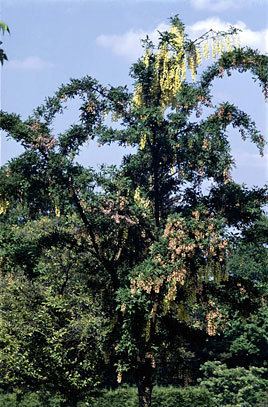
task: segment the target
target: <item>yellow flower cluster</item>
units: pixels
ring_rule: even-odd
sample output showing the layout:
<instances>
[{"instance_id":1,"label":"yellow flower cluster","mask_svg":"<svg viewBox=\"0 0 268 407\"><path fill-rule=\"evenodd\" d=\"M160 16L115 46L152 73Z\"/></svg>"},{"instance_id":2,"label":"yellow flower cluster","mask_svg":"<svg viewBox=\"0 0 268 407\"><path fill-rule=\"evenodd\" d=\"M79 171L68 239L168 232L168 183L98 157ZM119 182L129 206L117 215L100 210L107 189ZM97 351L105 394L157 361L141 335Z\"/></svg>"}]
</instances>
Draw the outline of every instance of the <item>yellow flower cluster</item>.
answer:
<instances>
[{"instance_id":1,"label":"yellow flower cluster","mask_svg":"<svg viewBox=\"0 0 268 407\"><path fill-rule=\"evenodd\" d=\"M156 278L148 277L144 279L142 275L137 278L131 280L131 294L134 296L138 291L142 291L148 294L154 293L155 294L159 294L162 287L167 287L167 292L164 297L165 310L167 311L171 303L176 300L177 290L178 286L182 287L185 283L187 270L182 267L180 269L176 269L170 274L166 276L164 274ZM148 330L150 328L147 326Z\"/></svg>"},{"instance_id":2,"label":"yellow flower cluster","mask_svg":"<svg viewBox=\"0 0 268 407\"><path fill-rule=\"evenodd\" d=\"M142 96L143 92L142 85L138 83L135 88L135 90L133 98L133 102L137 107L141 107L143 104L143 100Z\"/></svg>"},{"instance_id":3,"label":"yellow flower cluster","mask_svg":"<svg viewBox=\"0 0 268 407\"><path fill-rule=\"evenodd\" d=\"M146 145L146 141L147 137L146 133L143 133L140 140L140 149L142 150L144 149Z\"/></svg>"},{"instance_id":4,"label":"yellow flower cluster","mask_svg":"<svg viewBox=\"0 0 268 407\"><path fill-rule=\"evenodd\" d=\"M183 49L184 37L184 32L175 26L172 26L170 31L173 35L172 40L173 48L170 50L167 43L162 44L156 53L152 54L150 50L146 49L144 56L142 60L147 69L152 62L153 66L154 76L152 86L153 94L161 94L159 103L162 108L166 108L169 104L174 105L174 99L181 88L182 83L186 78L186 60L185 53ZM140 107L143 103L143 89L141 84L137 83L134 90L133 102L135 106Z\"/></svg>"},{"instance_id":5,"label":"yellow flower cluster","mask_svg":"<svg viewBox=\"0 0 268 407\"><path fill-rule=\"evenodd\" d=\"M122 381L123 376L121 371L120 370L117 374L117 382L119 385Z\"/></svg>"},{"instance_id":6,"label":"yellow flower cluster","mask_svg":"<svg viewBox=\"0 0 268 407\"><path fill-rule=\"evenodd\" d=\"M186 50L184 46L185 40L185 34L183 28L172 25L170 29L171 39L167 42L162 42L157 51L155 52L148 48L145 51L142 61L147 69L151 67L150 75L153 73L151 92L152 91L151 99L155 100L155 96L158 95L157 101L163 109L169 106L174 106L176 103L176 97L181 88L183 82L186 78L187 66L194 82L196 80L197 68L201 63L203 59L207 59L211 57L215 58L220 55L224 51L231 51L234 46L238 46L238 40L237 36L228 35L209 37L194 45L190 51ZM133 104L138 107L143 106L143 89L142 84L138 82L135 87L133 99Z\"/></svg>"},{"instance_id":7,"label":"yellow flower cluster","mask_svg":"<svg viewBox=\"0 0 268 407\"><path fill-rule=\"evenodd\" d=\"M156 87L160 88L161 95L160 102L161 106L164 108L170 104L172 105L177 94L180 90L186 70L185 59L182 51L180 51L175 54L169 50L165 44L160 51L156 56L156 67L158 68L157 75L158 82Z\"/></svg>"},{"instance_id":8,"label":"yellow flower cluster","mask_svg":"<svg viewBox=\"0 0 268 407\"><path fill-rule=\"evenodd\" d=\"M193 227L189 231L189 227L183 218L178 218L167 223L164 233L169 251L168 255L164 257L159 253L154 257L156 267L162 269L163 273L157 276L141 274L131 280L130 290L133 297L138 292L144 292L148 294L158 294L162 292L164 296L163 300L164 310L165 314L174 305L177 298L178 289L184 287L191 301L195 301L195 293L192 289L191 276L188 272L188 260L194 257L196 252L202 255L207 262L207 267L198 269L198 280L200 284L207 275L206 281L212 278L219 282L225 280L226 276L222 269L221 264L225 256L228 244L227 240L222 238L217 230L217 226L213 218L209 217L204 218L202 213L198 210L192 211L192 219ZM209 335L215 335L217 324L220 314L212 306L206 315L207 331ZM220 260L215 266L211 266L210 258L215 255ZM179 313L180 319L188 318L186 311L181 309ZM170 271L170 264L174 265L173 270Z\"/></svg>"},{"instance_id":9,"label":"yellow flower cluster","mask_svg":"<svg viewBox=\"0 0 268 407\"><path fill-rule=\"evenodd\" d=\"M57 205L55 208L55 215L56 217L60 217L61 211L60 213L60 209Z\"/></svg>"},{"instance_id":10,"label":"yellow flower cluster","mask_svg":"<svg viewBox=\"0 0 268 407\"><path fill-rule=\"evenodd\" d=\"M222 315L219 311L218 309L212 301L209 301L209 304L211 308L207 313L206 316L206 325L207 334L210 336L214 336L217 334L217 330L220 323L221 318L222 320Z\"/></svg>"},{"instance_id":11,"label":"yellow flower cluster","mask_svg":"<svg viewBox=\"0 0 268 407\"><path fill-rule=\"evenodd\" d=\"M188 66L191 73L192 79L194 81L196 80L197 68L197 58L196 60L195 56L189 56L188 61Z\"/></svg>"},{"instance_id":12,"label":"yellow flower cluster","mask_svg":"<svg viewBox=\"0 0 268 407\"><path fill-rule=\"evenodd\" d=\"M181 269L173 271L167 278L167 283L168 281L169 285L168 291L165 297L165 301L168 303L175 301L177 293L177 285L183 286L185 284L186 278L186 274L187 272L185 268L181 268Z\"/></svg>"},{"instance_id":13,"label":"yellow flower cluster","mask_svg":"<svg viewBox=\"0 0 268 407\"><path fill-rule=\"evenodd\" d=\"M206 40L203 44L202 53L205 59L208 59L210 56L210 48L208 40L207 42Z\"/></svg>"},{"instance_id":14,"label":"yellow flower cluster","mask_svg":"<svg viewBox=\"0 0 268 407\"><path fill-rule=\"evenodd\" d=\"M170 254L170 261L173 262L191 257L192 257L197 249L206 258L217 255L221 263L224 259L228 244L227 240L222 238L217 231L213 219L201 220L199 211L193 211L192 216L196 223L195 228L191 232L192 237L190 238L186 223L183 219L178 219L167 224L167 225L164 231L164 236L168 239L167 243ZM207 244L203 244L205 240Z\"/></svg>"},{"instance_id":15,"label":"yellow flower cluster","mask_svg":"<svg viewBox=\"0 0 268 407\"><path fill-rule=\"evenodd\" d=\"M176 48L180 48L183 46L184 38L184 33L182 27L180 28L176 25L171 25L170 32L173 36L173 43Z\"/></svg>"},{"instance_id":16,"label":"yellow flower cluster","mask_svg":"<svg viewBox=\"0 0 268 407\"><path fill-rule=\"evenodd\" d=\"M234 48L232 47L238 46L239 42L239 40L236 36L224 35L226 36L220 37L209 38L204 41L203 40L202 49L202 54L204 58L205 59L211 58L209 57L215 58L220 55L225 51L229 52Z\"/></svg>"},{"instance_id":17,"label":"yellow flower cluster","mask_svg":"<svg viewBox=\"0 0 268 407\"><path fill-rule=\"evenodd\" d=\"M202 148L205 150L209 150L211 146L211 143L209 139L208 138L204 138L203 141Z\"/></svg>"},{"instance_id":18,"label":"yellow flower cluster","mask_svg":"<svg viewBox=\"0 0 268 407\"><path fill-rule=\"evenodd\" d=\"M152 292L156 293L157 294L159 293L161 288L163 285L165 278L165 276L161 276L154 279L150 277L145 279L141 277L136 278L131 280L131 295L135 295L138 290L145 291L148 295Z\"/></svg>"},{"instance_id":19,"label":"yellow flower cluster","mask_svg":"<svg viewBox=\"0 0 268 407\"><path fill-rule=\"evenodd\" d=\"M149 200L142 197L141 191L140 187L137 187L134 193L134 200L137 206L141 207L139 208L148 209L150 206L150 202Z\"/></svg>"},{"instance_id":20,"label":"yellow flower cluster","mask_svg":"<svg viewBox=\"0 0 268 407\"><path fill-rule=\"evenodd\" d=\"M144 64L146 68L148 68L150 63L150 59L151 53L149 49L146 49L143 59Z\"/></svg>"},{"instance_id":21,"label":"yellow flower cluster","mask_svg":"<svg viewBox=\"0 0 268 407\"><path fill-rule=\"evenodd\" d=\"M9 206L9 202L6 200L2 198L0 198L0 215L3 214L5 214L6 213Z\"/></svg>"}]
</instances>

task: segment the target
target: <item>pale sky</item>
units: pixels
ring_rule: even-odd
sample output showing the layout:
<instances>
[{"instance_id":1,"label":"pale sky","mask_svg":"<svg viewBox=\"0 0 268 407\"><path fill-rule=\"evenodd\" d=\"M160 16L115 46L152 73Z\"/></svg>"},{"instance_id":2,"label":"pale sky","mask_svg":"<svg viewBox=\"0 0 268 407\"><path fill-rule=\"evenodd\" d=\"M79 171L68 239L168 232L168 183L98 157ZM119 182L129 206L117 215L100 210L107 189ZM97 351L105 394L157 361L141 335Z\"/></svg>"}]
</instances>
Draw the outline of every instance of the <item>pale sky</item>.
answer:
<instances>
[{"instance_id":1,"label":"pale sky","mask_svg":"<svg viewBox=\"0 0 268 407\"><path fill-rule=\"evenodd\" d=\"M157 37L157 30L166 29L169 17L178 13L185 24L189 35L194 38L211 28L223 30L231 24L242 28L241 43L266 52L268 47L268 25L267 20L268 0L114 0L0 0L1 10L1 19L9 25L12 34L2 37L3 45L9 59L2 69L1 88L1 106L3 110L16 113L26 118L37 105L41 104L46 96L51 96L62 83L66 83L71 78L79 78L85 75L91 75L104 84L119 85L127 84L131 88L132 82L128 75L130 66L141 53L140 40L148 33L155 41ZM268 128L267 111L259 86L250 79L250 75L237 73L230 78L215 81L213 91L217 102L230 101L251 115L266 138ZM236 132L230 130L229 134L234 156L237 162L237 167L233 173L235 180L250 185L263 185L268 179L268 161L267 150L264 158L260 158L256 147L248 142L242 142ZM86 165L95 167L102 162L119 164L125 149L114 146L99 148L91 141L80 153L79 161ZM21 148L2 134L1 149L1 165L20 153ZM76 119L75 113L71 110L57 122L55 130L63 130L70 123Z\"/></svg>"}]
</instances>

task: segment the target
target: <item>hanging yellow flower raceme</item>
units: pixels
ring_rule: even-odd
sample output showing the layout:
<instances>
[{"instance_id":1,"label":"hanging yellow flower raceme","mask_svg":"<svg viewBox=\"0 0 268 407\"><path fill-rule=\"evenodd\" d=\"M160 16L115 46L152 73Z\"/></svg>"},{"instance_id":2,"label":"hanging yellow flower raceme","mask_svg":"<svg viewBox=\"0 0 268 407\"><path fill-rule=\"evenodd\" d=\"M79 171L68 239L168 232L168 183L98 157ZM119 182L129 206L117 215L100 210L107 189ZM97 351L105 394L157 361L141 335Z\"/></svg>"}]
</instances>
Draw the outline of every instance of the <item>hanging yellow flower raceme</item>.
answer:
<instances>
[{"instance_id":1,"label":"hanging yellow flower raceme","mask_svg":"<svg viewBox=\"0 0 268 407\"><path fill-rule=\"evenodd\" d=\"M138 107L142 106L143 102L142 97L142 86L141 84L137 84L135 88L135 90L133 98L133 103Z\"/></svg>"},{"instance_id":2,"label":"hanging yellow flower raceme","mask_svg":"<svg viewBox=\"0 0 268 407\"><path fill-rule=\"evenodd\" d=\"M225 33L217 35L213 34L202 39L197 43L192 43L190 51L186 45L185 36L183 27L176 24L172 24L170 30L171 35L168 40L163 40L155 52L150 48L146 48L145 53L142 60L146 68L151 66L149 79L151 84L149 88L150 94L145 97L142 83L137 82L133 98L133 102L135 106L139 107L143 106L143 100L149 100L156 101L164 111L169 106L176 107L177 95L181 89L182 85L186 78L187 67L188 67L193 81L196 81L197 67L202 63L202 58L207 59L210 55L210 43L212 47L212 57L215 58L220 55L225 49L230 50L232 47L230 35ZM144 144L144 138L141 139L141 149Z\"/></svg>"},{"instance_id":3,"label":"hanging yellow flower raceme","mask_svg":"<svg viewBox=\"0 0 268 407\"><path fill-rule=\"evenodd\" d=\"M150 206L150 201L142 197L141 191L140 187L137 187L134 193L134 200L137 206L141 208L146 209Z\"/></svg>"},{"instance_id":4,"label":"hanging yellow flower raceme","mask_svg":"<svg viewBox=\"0 0 268 407\"><path fill-rule=\"evenodd\" d=\"M188 59L188 64L190 72L191 72L192 80L195 81L196 77L196 62L195 60L191 55Z\"/></svg>"},{"instance_id":5,"label":"hanging yellow flower raceme","mask_svg":"<svg viewBox=\"0 0 268 407\"><path fill-rule=\"evenodd\" d=\"M117 382L119 385L122 381L122 372L121 371L117 373Z\"/></svg>"},{"instance_id":6,"label":"hanging yellow flower raceme","mask_svg":"<svg viewBox=\"0 0 268 407\"><path fill-rule=\"evenodd\" d=\"M146 49L143 59L144 65L145 63L146 68L148 68L150 63L150 57L151 53L149 49Z\"/></svg>"},{"instance_id":7,"label":"hanging yellow flower raceme","mask_svg":"<svg viewBox=\"0 0 268 407\"><path fill-rule=\"evenodd\" d=\"M202 60L202 58L201 53L199 48L197 46L196 51L196 62L197 66L201 64Z\"/></svg>"},{"instance_id":8,"label":"hanging yellow flower raceme","mask_svg":"<svg viewBox=\"0 0 268 407\"><path fill-rule=\"evenodd\" d=\"M148 136L144 133L141 137L140 142L140 149L143 150L145 148L147 137Z\"/></svg>"},{"instance_id":9,"label":"hanging yellow flower raceme","mask_svg":"<svg viewBox=\"0 0 268 407\"><path fill-rule=\"evenodd\" d=\"M57 205L55 208L55 215L56 217L60 217L60 212L61 214L60 209Z\"/></svg>"},{"instance_id":10,"label":"hanging yellow flower raceme","mask_svg":"<svg viewBox=\"0 0 268 407\"><path fill-rule=\"evenodd\" d=\"M217 45L215 41L213 39L212 46L212 58L216 58L217 54Z\"/></svg>"},{"instance_id":11,"label":"hanging yellow flower raceme","mask_svg":"<svg viewBox=\"0 0 268 407\"><path fill-rule=\"evenodd\" d=\"M183 30L178 28L176 25L172 25L170 31L170 33L174 35L173 40L174 45L178 48L182 47L183 45L184 38L184 34Z\"/></svg>"},{"instance_id":12,"label":"hanging yellow flower raceme","mask_svg":"<svg viewBox=\"0 0 268 407\"><path fill-rule=\"evenodd\" d=\"M222 54L220 53L222 53L224 49L223 44L221 39L218 39L217 44L217 54L220 55Z\"/></svg>"},{"instance_id":13,"label":"hanging yellow flower raceme","mask_svg":"<svg viewBox=\"0 0 268 407\"><path fill-rule=\"evenodd\" d=\"M203 50L202 48L203 56L206 59L208 59L210 55L210 47L209 42L210 41L206 40L203 45Z\"/></svg>"},{"instance_id":14,"label":"hanging yellow flower raceme","mask_svg":"<svg viewBox=\"0 0 268 407\"><path fill-rule=\"evenodd\" d=\"M6 200L2 198L0 198L0 215L1 215L6 213L9 206L9 202Z\"/></svg>"},{"instance_id":15,"label":"hanging yellow flower raceme","mask_svg":"<svg viewBox=\"0 0 268 407\"><path fill-rule=\"evenodd\" d=\"M230 36L226 36L225 39L225 43L226 49L229 53L232 49L232 46Z\"/></svg>"},{"instance_id":16,"label":"hanging yellow flower raceme","mask_svg":"<svg viewBox=\"0 0 268 407\"><path fill-rule=\"evenodd\" d=\"M162 63L162 73L159 80L160 86L162 93L165 93L167 86L169 70L169 52L167 48L168 47L164 47L163 51L161 52L163 56L162 59L162 61L160 60Z\"/></svg>"}]
</instances>

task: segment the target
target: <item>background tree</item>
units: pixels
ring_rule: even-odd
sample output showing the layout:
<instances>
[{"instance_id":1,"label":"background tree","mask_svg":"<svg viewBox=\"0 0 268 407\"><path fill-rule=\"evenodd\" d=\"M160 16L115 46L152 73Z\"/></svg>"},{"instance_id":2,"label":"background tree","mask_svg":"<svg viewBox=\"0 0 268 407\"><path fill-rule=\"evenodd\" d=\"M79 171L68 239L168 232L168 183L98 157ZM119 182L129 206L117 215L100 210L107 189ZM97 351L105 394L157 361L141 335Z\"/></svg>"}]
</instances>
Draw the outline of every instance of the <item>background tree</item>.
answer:
<instances>
[{"instance_id":1,"label":"background tree","mask_svg":"<svg viewBox=\"0 0 268 407\"><path fill-rule=\"evenodd\" d=\"M45 315L51 314L50 291L60 304L55 315L53 310L51 332L47 333L43 356L50 340L55 341L59 350L50 377L57 377L58 390L69 388L75 395L82 382L83 391L93 390L97 373L105 370L91 354L97 350L106 355L106 360L112 370L112 384L123 379L134 380L138 387L140 407L150 407L156 366L161 366L174 343L178 343L182 360L184 344L198 340L198 346L226 329L230 308L225 293L232 292L232 307L240 312L248 302L239 281L240 275L234 276L231 268L226 267L236 232L245 232L262 217L262 207L266 199L266 188L248 189L235 183L230 174L233 163L227 132L228 126L237 127L243 138L249 137L263 153L264 141L250 117L229 102L213 106L211 88L214 79L237 70L241 73L249 69L267 95L267 57L247 48L232 46L237 29L217 33L211 30L195 41L189 39L180 20L174 17L169 32L161 33L157 46L148 39L144 42L145 54L132 68L131 74L135 81L133 94L125 87L104 87L88 77L65 84L25 121L14 115L1 112L1 127L25 147L25 153L2 168L0 192L3 233L2 237L1 270L12 279L20 273L32 284L40 284L45 296ZM125 157L120 168L104 167L99 172L83 168L74 161L83 143L89 139L95 139L102 144L114 142L135 147L132 153ZM77 344L71 360L67 350L73 315L77 319L77 307L83 309L82 315L87 314L92 322L92 345L89 354L76 354ZM53 132L53 120L56 114L62 113L67 101L74 98L81 98L80 121L56 137ZM220 58L194 82L202 58L208 57L211 48L212 55ZM74 344L87 342L87 337L81 337L85 321L81 319L74 337ZM2 335L5 350L7 335L18 336L4 326ZM206 180L212 183L208 193L204 193L202 186ZM96 321L103 327L103 335L95 331ZM70 292L73 286L78 294L78 303ZM56 325L63 322L63 338ZM28 384L29 378L24 376L19 386ZM2 363L5 369L11 364L7 357ZM13 385L7 376L3 386ZM93 366L93 377L88 372L88 366ZM29 239L28 230L32 230L33 239ZM94 307L87 307L94 297ZM116 126L110 123L111 114ZM89 361L81 368L82 361ZM44 380L41 373L39 384Z\"/></svg>"}]
</instances>

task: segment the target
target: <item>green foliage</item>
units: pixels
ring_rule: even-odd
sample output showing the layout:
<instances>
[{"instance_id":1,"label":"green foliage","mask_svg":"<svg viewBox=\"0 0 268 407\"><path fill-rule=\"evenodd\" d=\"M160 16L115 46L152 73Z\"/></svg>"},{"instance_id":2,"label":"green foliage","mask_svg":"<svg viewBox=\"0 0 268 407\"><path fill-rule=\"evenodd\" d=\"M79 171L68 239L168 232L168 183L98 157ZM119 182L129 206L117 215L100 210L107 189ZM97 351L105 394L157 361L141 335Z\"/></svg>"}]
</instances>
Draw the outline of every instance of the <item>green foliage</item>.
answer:
<instances>
[{"instance_id":1,"label":"green foliage","mask_svg":"<svg viewBox=\"0 0 268 407\"><path fill-rule=\"evenodd\" d=\"M105 392L101 395L91 400L92 406L93 407L114 407L112 406L136 407L137 405L138 400L137 393L136 389L128 387L124 387L114 390L110 390Z\"/></svg>"},{"instance_id":2,"label":"green foliage","mask_svg":"<svg viewBox=\"0 0 268 407\"><path fill-rule=\"evenodd\" d=\"M156 386L154 390L152 401L152 407L214 407L213 401L210 394L206 389L197 387L191 387L183 389L172 387L158 387ZM88 402L82 403L84 402L78 403L79 407L138 407L138 398L137 391L131 387L124 387L118 389L105 391L101 394L88 398ZM18 394L15 393L11 394L0 394L0 399L1 407L61 407L63 401L58 397L48 397L45 401L42 394L35 393L31 393L21 396L21 401L18 401Z\"/></svg>"},{"instance_id":3,"label":"green foliage","mask_svg":"<svg viewBox=\"0 0 268 407\"><path fill-rule=\"evenodd\" d=\"M268 400L267 390L268 380L264 378L265 369L261 368L252 367L248 370L244 368L238 368L228 369L227 366L218 362L206 362L201 370L203 371L204 377L200 383L201 388L203 387L208 390L213 397L214 404L215 406L238 407L243 406L248 407L262 405L261 403Z\"/></svg>"},{"instance_id":4,"label":"green foliage","mask_svg":"<svg viewBox=\"0 0 268 407\"><path fill-rule=\"evenodd\" d=\"M68 398L82 397L84 392L97 387L102 375L101 368L105 369L102 358L105 358L103 347L108 326L101 315L96 302L85 291L81 282L68 282L69 286L66 291L57 293L57 281L54 286L48 284L48 280L30 282L24 275L10 273L1 280L1 321L0 336L1 352L0 359L1 373L0 386L5 389L16 388L31 390L44 389L61 393ZM55 255L52 260L56 261Z\"/></svg>"},{"instance_id":5,"label":"green foliage","mask_svg":"<svg viewBox=\"0 0 268 407\"><path fill-rule=\"evenodd\" d=\"M16 392L10 393L5 394L0 392L0 403L1 407L61 407L63 400L60 396L52 396L44 394L36 393L21 394L20 392Z\"/></svg>"},{"instance_id":6,"label":"green foliage","mask_svg":"<svg viewBox=\"0 0 268 407\"><path fill-rule=\"evenodd\" d=\"M267 380L261 378L262 373L261 369L253 368L249 370L243 369L227 369L225 365L221 365L216 363L207 363L203 368L204 374L209 376L202 380L199 386L183 388L169 387L155 387L152 398L152 407L238 407L242 406L249 407L264 407L267 400L267 395L266 390L267 384ZM87 402L78 403L79 407L138 407L138 398L137 391L131 387L122 387L115 390L108 390L98 395L89 397ZM31 393L24 395L20 395L20 402L17 393L11 394L0 394L0 402L2 407L62 407L64 401L57 396L44 399L44 395L36 393Z\"/></svg>"},{"instance_id":7,"label":"green foliage","mask_svg":"<svg viewBox=\"0 0 268 407\"><path fill-rule=\"evenodd\" d=\"M257 310L253 311L247 316L242 316L237 312L233 315L233 319L229 320L224 333L224 339L226 343L224 358L234 365L251 366L263 366L267 368L268 348L268 338L267 334L268 326L268 313L267 304L259 306Z\"/></svg>"},{"instance_id":8,"label":"green foliage","mask_svg":"<svg viewBox=\"0 0 268 407\"><path fill-rule=\"evenodd\" d=\"M236 241L231 255L228 261L228 266L229 272L246 280L254 281L257 284L266 284L268 276L267 269L268 271L268 249L267 245L268 241L268 218L265 216L261 216L257 221L245 228L241 238ZM253 213L252 209L250 212L252 218Z\"/></svg>"},{"instance_id":9,"label":"green foliage","mask_svg":"<svg viewBox=\"0 0 268 407\"><path fill-rule=\"evenodd\" d=\"M152 407L174 407L178 406L183 407L211 407L215 405L212 402L211 397L208 391L204 389L196 387L189 387L186 389L182 389L171 387L156 387L154 389L152 399ZM137 392L132 388L120 388L122 389L108 391L93 401L92 407L136 407L138 404Z\"/></svg>"},{"instance_id":10,"label":"green foliage","mask_svg":"<svg viewBox=\"0 0 268 407\"><path fill-rule=\"evenodd\" d=\"M171 388L173 387L163 388L156 388L153 395L152 402L152 407L159 407L157 406L166 407L173 407L177 406L188 407L204 407L202 406L212 407L213 405L209 392L201 388L195 387L189 387L181 389Z\"/></svg>"}]
</instances>

